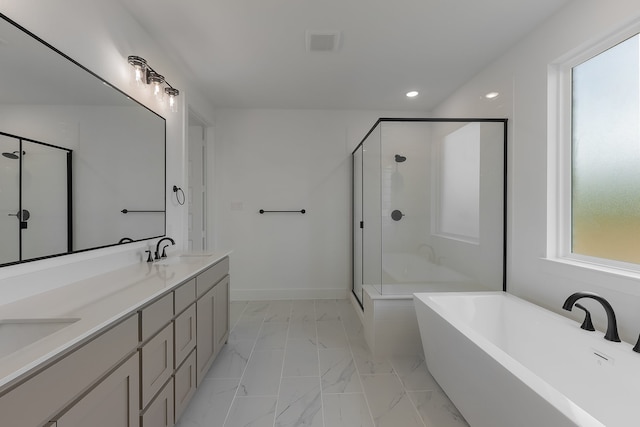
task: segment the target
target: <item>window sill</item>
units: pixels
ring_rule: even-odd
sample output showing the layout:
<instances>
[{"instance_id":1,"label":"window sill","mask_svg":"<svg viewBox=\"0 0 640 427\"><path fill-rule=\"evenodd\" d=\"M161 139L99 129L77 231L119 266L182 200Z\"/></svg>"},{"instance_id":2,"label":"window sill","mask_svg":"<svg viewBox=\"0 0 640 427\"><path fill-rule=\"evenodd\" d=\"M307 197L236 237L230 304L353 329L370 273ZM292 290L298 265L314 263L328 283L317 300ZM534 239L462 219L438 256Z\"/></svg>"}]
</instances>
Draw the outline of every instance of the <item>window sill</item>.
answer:
<instances>
[{"instance_id":1,"label":"window sill","mask_svg":"<svg viewBox=\"0 0 640 427\"><path fill-rule=\"evenodd\" d=\"M626 269L613 267L582 260L566 258L540 258L542 271L551 275L563 277L573 281L584 282L588 284L635 296L640 296L640 272Z\"/></svg>"}]
</instances>

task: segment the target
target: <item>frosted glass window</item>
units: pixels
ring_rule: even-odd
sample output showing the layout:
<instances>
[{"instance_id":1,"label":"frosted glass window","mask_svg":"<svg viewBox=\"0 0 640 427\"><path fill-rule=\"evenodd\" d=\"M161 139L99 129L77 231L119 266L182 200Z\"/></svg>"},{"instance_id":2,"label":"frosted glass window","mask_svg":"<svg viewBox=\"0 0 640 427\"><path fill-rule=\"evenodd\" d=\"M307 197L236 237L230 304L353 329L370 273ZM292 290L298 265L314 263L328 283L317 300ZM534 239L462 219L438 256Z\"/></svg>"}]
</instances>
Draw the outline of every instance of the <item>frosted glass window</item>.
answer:
<instances>
[{"instance_id":1,"label":"frosted glass window","mask_svg":"<svg viewBox=\"0 0 640 427\"><path fill-rule=\"evenodd\" d=\"M637 35L574 67L572 71L572 221L571 251L576 254L640 264L640 37Z\"/></svg>"},{"instance_id":2,"label":"frosted glass window","mask_svg":"<svg viewBox=\"0 0 640 427\"><path fill-rule=\"evenodd\" d=\"M446 136L441 146L441 166L439 188L439 230L441 234L462 238L466 240L477 241L479 237L479 210L480 188L480 123L470 123Z\"/></svg>"}]
</instances>

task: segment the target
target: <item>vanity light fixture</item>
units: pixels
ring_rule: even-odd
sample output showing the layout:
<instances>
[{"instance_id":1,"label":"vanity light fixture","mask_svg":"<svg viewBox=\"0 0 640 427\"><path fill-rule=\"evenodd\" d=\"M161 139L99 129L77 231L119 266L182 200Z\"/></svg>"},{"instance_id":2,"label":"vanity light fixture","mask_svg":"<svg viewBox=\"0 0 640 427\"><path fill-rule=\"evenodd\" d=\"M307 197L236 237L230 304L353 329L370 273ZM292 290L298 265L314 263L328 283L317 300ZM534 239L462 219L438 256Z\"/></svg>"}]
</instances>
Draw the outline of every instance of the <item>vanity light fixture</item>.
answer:
<instances>
[{"instance_id":1,"label":"vanity light fixture","mask_svg":"<svg viewBox=\"0 0 640 427\"><path fill-rule=\"evenodd\" d=\"M177 97L180 91L171 86L162 75L156 72L147 62L144 58L132 55L128 57L128 62L132 67L132 81L138 86L143 87L150 84L153 88L153 93L155 97L159 102L163 102L165 93L168 95L170 112L178 112Z\"/></svg>"},{"instance_id":2,"label":"vanity light fixture","mask_svg":"<svg viewBox=\"0 0 640 427\"><path fill-rule=\"evenodd\" d=\"M418 91L410 91L406 93L406 96L410 98L416 97L419 93Z\"/></svg>"},{"instance_id":3,"label":"vanity light fixture","mask_svg":"<svg viewBox=\"0 0 640 427\"><path fill-rule=\"evenodd\" d=\"M486 94L485 93L485 98L489 99L493 99L498 97L499 96L499 92L490 92Z\"/></svg>"},{"instance_id":4,"label":"vanity light fixture","mask_svg":"<svg viewBox=\"0 0 640 427\"><path fill-rule=\"evenodd\" d=\"M176 97L178 96L179 92L177 89L171 87L167 87L163 90L167 93L169 100L169 107L171 112L178 112L177 101Z\"/></svg>"}]
</instances>

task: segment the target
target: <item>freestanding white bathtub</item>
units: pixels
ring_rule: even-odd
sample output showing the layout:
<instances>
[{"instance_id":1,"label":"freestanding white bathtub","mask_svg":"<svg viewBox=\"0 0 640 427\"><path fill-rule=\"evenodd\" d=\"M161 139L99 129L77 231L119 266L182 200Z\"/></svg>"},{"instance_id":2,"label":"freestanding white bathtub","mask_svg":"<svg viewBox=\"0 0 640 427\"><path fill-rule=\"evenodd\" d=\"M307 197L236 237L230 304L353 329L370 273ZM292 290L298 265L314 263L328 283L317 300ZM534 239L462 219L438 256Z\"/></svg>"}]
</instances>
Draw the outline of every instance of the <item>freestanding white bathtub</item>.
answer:
<instances>
[{"instance_id":1,"label":"freestanding white bathtub","mask_svg":"<svg viewBox=\"0 0 640 427\"><path fill-rule=\"evenodd\" d=\"M589 332L579 328L579 323L503 292L414 293L414 302L428 369L472 427L560 427L569 426L592 427L621 427L640 426L640 354L633 352L630 344L605 341L601 331Z\"/></svg>"}]
</instances>

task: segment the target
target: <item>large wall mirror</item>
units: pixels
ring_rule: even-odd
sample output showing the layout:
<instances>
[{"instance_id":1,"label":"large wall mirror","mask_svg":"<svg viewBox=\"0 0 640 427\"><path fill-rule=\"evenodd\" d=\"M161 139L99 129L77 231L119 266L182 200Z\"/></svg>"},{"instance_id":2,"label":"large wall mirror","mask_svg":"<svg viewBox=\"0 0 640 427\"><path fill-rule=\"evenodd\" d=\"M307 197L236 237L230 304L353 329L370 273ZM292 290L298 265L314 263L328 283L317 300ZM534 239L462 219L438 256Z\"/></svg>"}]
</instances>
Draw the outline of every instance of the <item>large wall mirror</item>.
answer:
<instances>
[{"instance_id":1,"label":"large wall mirror","mask_svg":"<svg viewBox=\"0 0 640 427\"><path fill-rule=\"evenodd\" d=\"M0 13L0 139L0 266L7 265L162 236L165 232L165 186L166 120L113 87L101 78L12 21Z\"/></svg>"}]
</instances>

